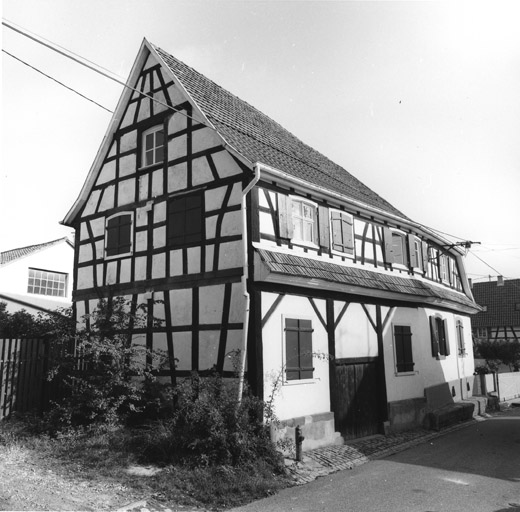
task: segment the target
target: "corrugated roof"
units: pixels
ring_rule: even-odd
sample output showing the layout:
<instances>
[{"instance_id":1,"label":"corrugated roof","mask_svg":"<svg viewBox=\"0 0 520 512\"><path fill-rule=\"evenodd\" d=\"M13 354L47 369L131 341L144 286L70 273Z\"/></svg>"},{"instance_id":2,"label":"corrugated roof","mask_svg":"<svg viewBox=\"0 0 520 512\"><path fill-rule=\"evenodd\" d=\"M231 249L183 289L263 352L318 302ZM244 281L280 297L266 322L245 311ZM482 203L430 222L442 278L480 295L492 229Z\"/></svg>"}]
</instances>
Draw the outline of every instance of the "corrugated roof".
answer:
<instances>
[{"instance_id":1,"label":"corrugated roof","mask_svg":"<svg viewBox=\"0 0 520 512\"><path fill-rule=\"evenodd\" d=\"M234 148L251 162L260 162L325 189L343 194L348 197L407 219L402 213L348 172L300 140L279 124L246 102L240 99L160 48L152 45L155 50L223 138Z\"/></svg>"},{"instance_id":2,"label":"corrugated roof","mask_svg":"<svg viewBox=\"0 0 520 512\"><path fill-rule=\"evenodd\" d=\"M367 289L411 295L419 302L423 299L425 303L430 302L432 298L475 309L475 303L462 293L432 285L427 282L418 279L393 276L372 271L313 259L301 256L271 251L263 249L255 249L271 272L291 276L318 279L330 282L343 284Z\"/></svg>"},{"instance_id":3,"label":"corrugated roof","mask_svg":"<svg viewBox=\"0 0 520 512\"><path fill-rule=\"evenodd\" d=\"M34 253L53 246L65 241L72 247L74 246L67 236L62 238L47 242L1 252L0 255L0 264L3 265L10 263L16 260Z\"/></svg>"},{"instance_id":4,"label":"corrugated roof","mask_svg":"<svg viewBox=\"0 0 520 512\"><path fill-rule=\"evenodd\" d=\"M473 295L476 303L482 306L486 306L487 310L480 312L472 317L472 326L475 328L481 327L520 326L520 310L516 310L516 304L520 304L520 279L504 280L503 286L498 286L496 281L479 283L473 283Z\"/></svg>"}]
</instances>

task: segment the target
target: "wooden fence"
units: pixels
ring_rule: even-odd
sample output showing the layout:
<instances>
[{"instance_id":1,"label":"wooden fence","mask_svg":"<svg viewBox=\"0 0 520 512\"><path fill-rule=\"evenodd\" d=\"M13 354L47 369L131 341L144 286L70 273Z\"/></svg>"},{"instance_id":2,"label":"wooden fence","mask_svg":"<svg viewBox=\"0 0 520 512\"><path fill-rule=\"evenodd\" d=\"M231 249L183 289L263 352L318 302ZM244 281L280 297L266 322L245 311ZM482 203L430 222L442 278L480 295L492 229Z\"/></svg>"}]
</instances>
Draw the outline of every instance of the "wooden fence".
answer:
<instances>
[{"instance_id":1,"label":"wooden fence","mask_svg":"<svg viewBox=\"0 0 520 512\"><path fill-rule=\"evenodd\" d=\"M48 404L54 387L47 379L50 340L34 339L0 339L0 421L15 412L24 412L33 411L42 412Z\"/></svg>"}]
</instances>

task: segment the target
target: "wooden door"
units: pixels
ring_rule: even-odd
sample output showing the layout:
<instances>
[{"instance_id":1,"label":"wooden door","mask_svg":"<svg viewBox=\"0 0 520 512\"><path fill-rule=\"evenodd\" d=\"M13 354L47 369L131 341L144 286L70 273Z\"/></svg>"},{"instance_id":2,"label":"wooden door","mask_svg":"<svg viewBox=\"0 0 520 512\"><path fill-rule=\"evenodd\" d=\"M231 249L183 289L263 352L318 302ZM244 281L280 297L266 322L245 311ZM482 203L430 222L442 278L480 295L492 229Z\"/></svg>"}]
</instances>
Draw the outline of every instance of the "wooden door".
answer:
<instances>
[{"instance_id":1,"label":"wooden door","mask_svg":"<svg viewBox=\"0 0 520 512\"><path fill-rule=\"evenodd\" d=\"M381 424L380 417L380 399L378 391L378 360L376 356L372 358L352 358L335 360L334 368L335 374L333 381L332 406L335 416L336 429L347 439L363 437L380 433Z\"/></svg>"}]
</instances>

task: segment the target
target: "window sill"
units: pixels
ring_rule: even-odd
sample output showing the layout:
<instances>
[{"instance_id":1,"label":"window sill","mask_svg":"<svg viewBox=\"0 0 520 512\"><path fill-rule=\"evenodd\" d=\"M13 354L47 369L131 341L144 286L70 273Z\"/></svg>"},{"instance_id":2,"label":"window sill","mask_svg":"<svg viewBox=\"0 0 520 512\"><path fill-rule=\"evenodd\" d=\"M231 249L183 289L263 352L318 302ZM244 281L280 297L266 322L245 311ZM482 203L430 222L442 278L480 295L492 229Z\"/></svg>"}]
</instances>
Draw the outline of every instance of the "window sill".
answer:
<instances>
[{"instance_id":1,"label":"window sill","mask_svg":"<svg viewBox=\"0 0 520 512\"><path fill-rule=\"evenodd\" d=\"M442 355L438 354L436 357L437 360L445 360L447 356L446 355Z\"/></svg>"},{"instance_id":2,"label":"window sill","mask_svg":"<svg viewBox=\"0 0 520 512\"><path fill-rule=\"evenodd\" d=\"M309 384L315 384L322 379L317 378L313 378L311 379L290 380L289 381L284 379L282 383L283 386L295 386Z\"/></svg>"},{"instance_id":3,"label":"window sill","mask_svg":"<svg viewBox=\"0 0 520 512\"><path fill-rule=\"evenodd\" d=\"M310 248L319 250L320 248L318 245L313 242L308 241L300 240L294 238L290 240L290 243L296 246L298 246L306 248Z\"/></svg>"},{"instance_id":4,"label":"window sill","mask_svg":"<svg viewBox=\"0 0 520 512\"><path fill-rule=\"evenodd\" d=\"M394 374L396 377L413 376L417 375L419 373L418 371L400 372L395 371Z\"/></svg>"},{"instance_id":5,"label":"window sill","mask_svg":"<svg viewBox=\"0 0 520 512\"><path fill-rule=\"evenodd\" d=\"M126 252L128 253L124 253L108 256L106 254L104 260L108 261L121 258L130 257L133 255L133 252Z\"/></svg>"}]
</instances>

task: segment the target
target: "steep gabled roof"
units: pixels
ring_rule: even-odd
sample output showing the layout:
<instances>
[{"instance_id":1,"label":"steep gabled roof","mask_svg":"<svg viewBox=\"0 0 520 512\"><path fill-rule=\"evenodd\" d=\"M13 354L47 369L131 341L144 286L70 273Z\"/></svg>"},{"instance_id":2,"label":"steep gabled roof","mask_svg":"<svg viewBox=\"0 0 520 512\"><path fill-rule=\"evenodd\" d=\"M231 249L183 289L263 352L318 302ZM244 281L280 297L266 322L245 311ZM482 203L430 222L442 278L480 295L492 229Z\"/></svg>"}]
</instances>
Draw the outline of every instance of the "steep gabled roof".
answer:
<instances>
[{"instance_id":1,"label":"steep gabled roof","mask_svg":"<svg viewBox=\"0 0 520 512\"><path fill-rule=\"evenodd\" d=\"M0 253L0 265L5 265L12 262L35 253L49 248L64 242L68 243L73 249L74 245L67 236L62 238L58 239L48 242L5 251Z\"/></svg>"},{"instance_id":2,"label":"steep gabled roof","mask_svg":"<svg viewBox=\"0 0 520 512\"><path fill-rule=\"evenodd\" d=\"M406 219L402 213L347 171L304 143L269 117L158 47L151 45L209 121L226 142L251 162L260 162L295 177L333 192L338 192L348 197Z\"/></svg>"},{"instance_id":3,"label":"steep gabled roof","mask_svg":"<svg viewBox=\"0 0 520 512\"><path fill-rule=\"evenodd\" d=\"M520 304L520 279L511 279L503 281L503 286L498 286L496 281L479 283L473 284L473 295L476 303L482 306L486 306L486 311L480 312L472 317L471 321L474 328L483 327L516 327L520 326L520 310L516 309L516 304Z\"/></svg>"}]
</instances>

